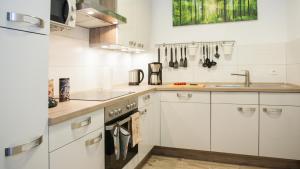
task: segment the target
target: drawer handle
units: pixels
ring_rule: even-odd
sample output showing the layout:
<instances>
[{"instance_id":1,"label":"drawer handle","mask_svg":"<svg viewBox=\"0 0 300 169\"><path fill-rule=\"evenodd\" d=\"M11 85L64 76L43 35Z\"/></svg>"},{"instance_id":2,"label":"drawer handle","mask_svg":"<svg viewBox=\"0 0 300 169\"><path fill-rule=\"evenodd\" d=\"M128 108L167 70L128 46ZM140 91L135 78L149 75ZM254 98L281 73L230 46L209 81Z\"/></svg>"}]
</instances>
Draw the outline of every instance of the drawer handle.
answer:
<instances>
[{"instance_id":1,"label":"drawer handle","mask_svg":"<svg viewBox=\"0 0 300 169\"><path fill-rule=\"evenodd\" d=\"M97 137L86 141L85 144L87 146L91 146L100 142L101 142L102 138L102 133L99 133L101 134Z\"/></svg>"},{"instance_id":2,"label":"drawer handle","mask_svg":"<svg viewBox=\"0 0 300 169\"><path fill-rule=\"evenodd\" d=\"M277 117L281 116L281 115L283 111L283 109L281 108L263 108L263 112L267 114L272 117Z\"/></svg>"},{"instance_id":3,"label":"drawer handle","mask_svg":"<svg viewBox=\"0 0 300 169\"><path fill-rule=\"evenodd\" d=\"M152 97L149 95L144 96L143 98L145 101L150 99Z\"/></svg>"},{"instance_id":4,"label":"drawer handle","mask_svg":"<svg viewBox=\"0 0 300 169\"><path fill-rule=\"evenodd\" d=\"M255 113L256 112L256 108L245 108L239 107L237 108L239 112L244 113Z\"/></svg>"},{"instance_id":5,"label":"drawer handle","mask_svg":"<svg viewBox=\"0 0 300 169\"><path fill-rule=\"evenodd\" d=\"M147 113L147 109L146 109L142 111L140 111L141 116L142 115L145 115Z\"/></svg>"},{"instance_id":6,"label":"drawer handle","mask_svg":"<svg viewBox=\"0 0 300 169\"><path fill-rule=\"evenodd\" d=\"M180 98L184 98L188 99L192 98L192 94L190 93L186 94L188 95L183 95L179 93L177 93L177 97Z\"/></svg>"},{"instance_id":7,"label":"drawer handle","mask_svg":"<svg viewBox=\"0 0 300 169\"><path fill-rule=\"evenodd\" d=\"M91 117L90 117L85 120L81 122L72 123L71 126L72 129L77 129L82 127L87 126L91 124Z\"/></svg>"},{"instance_id":8,"label":"drawer handle","mask_svg":"<svg viewBox=\"0 0 300 169\"><path fill-rule=\"evenodd\" d=\"M24 14L17 13L13 12L7 12L7 21L16 22L20 22L27 23L33 25L34 25L40 28L44 28L44 20L40 18Z\"/></svg>"},{"instance_id":9,"label":"drawer handle","mask_svg":"<svg viewBox=\"0 0 300 169\"><path fill-rule=\"evenodd\" d=\"M5 155L6 157L13 156L18 154L23 153L30 150L35 149L33 148L40 146L43 141L43 136L41 136L29 143L23 144L24 145L20 145L13 147L5 148Z\"/></svg>"}]
</instances>

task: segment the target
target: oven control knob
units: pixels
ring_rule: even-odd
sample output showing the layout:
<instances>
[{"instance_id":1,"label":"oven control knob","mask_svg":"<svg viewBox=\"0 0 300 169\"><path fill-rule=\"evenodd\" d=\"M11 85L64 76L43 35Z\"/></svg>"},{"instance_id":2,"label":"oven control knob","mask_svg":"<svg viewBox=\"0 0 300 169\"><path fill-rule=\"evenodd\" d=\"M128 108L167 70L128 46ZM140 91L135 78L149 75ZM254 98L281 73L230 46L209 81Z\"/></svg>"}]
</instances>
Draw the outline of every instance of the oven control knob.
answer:
<instances>
[{"instance_id":1,"label":"oven control knob","mask_svg":"<svg viewBox=\"0 0 300 169\"><path fill-rule=\"evenodd\" d=\"M113 117L114 113L112 110L110 113L109 111L109 116L112 117Z\"/></svg>"},{"instance_id":2,"label":"oven control knob","mask_svg":"<svg viewBox=\"0 0 300 169\"><path fill-rule=\"evenodd\" d=\"M125 107L128 109L130 109L131 108L129 104Z\"/></svg>"},{"instance_id":3,"label":"oven control knob","mask_svg":"<svg viewBox=\"0 0 300 169\"><path fill-rule=\"evenodd\" d=\"M122 113L122 109L120 107L118 110L119 115L120 114Z\"/></svg>"},{"instance_id":4,"label":"oven control knob","mask_svg":"<svg viewBox=\"0 0 300 169\"><path fill-rule=\"evenodd\" d=\"M133 106L134 107L136 107L136 103L134 101Z\"/></svg>"},{"instance_id":5,"label":"oven control knob","mask_svg":"<svg viewBox=\"0 0 300 169\"><path fill-rule=\"evenodd\" d=\"M133 107L134 109L134 104L133 103L131 104L130 105L131 110Z\"/></svg>"}]
</instances>

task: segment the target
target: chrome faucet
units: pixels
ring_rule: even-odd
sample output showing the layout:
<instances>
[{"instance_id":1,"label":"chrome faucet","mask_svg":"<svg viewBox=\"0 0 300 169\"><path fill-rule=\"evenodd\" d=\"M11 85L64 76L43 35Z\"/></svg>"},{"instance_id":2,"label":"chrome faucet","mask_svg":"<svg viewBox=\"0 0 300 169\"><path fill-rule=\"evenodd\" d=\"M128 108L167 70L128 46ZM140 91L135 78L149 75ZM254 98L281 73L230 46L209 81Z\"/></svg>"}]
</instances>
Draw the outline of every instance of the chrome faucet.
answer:
<instances>
[{"instance_id":1,"label":"chrome faucet","mask_svg":"<svg viewBox=\"0 0 300 169\"><path fill-rule=\"evenodd\" d=\"M250 72L247 70L245 70L245 74L236 74L232 73L231 75L236 76L244 76L245 78L245 82L244 83L245 87L250 87L250 82L251 84L250 79Z\"/></svg>"}]
</instances>

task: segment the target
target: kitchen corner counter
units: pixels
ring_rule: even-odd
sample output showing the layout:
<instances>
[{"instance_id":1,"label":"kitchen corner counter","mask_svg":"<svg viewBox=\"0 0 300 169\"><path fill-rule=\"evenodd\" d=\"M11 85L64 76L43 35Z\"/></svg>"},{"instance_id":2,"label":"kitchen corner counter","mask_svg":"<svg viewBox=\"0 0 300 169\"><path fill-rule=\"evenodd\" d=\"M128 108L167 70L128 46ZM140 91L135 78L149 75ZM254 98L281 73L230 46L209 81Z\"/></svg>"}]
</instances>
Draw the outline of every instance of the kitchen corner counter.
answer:
<instances>
[{"instance_id":1,"label":"kitchen corner counter","mask_svg":"<svg viewBox=\"0 0 300 169\"><path fill-rule=\"evenodd\" d=\"M86 101L72 100L65 102L59 102L57 106L57 107L52 108L48 109L48 125L51 126L71 119L77 117L90 113L97 110L114 104L119 101L132 98L132 97L136 97L155 90L155 86L146 86L148 85L140 86L135 86L121 85L123 86L118 86L113 88L113 90L120 91L127 91L134 92L134 93L123 96L106 101Z\"/></svg>"},{"instance_id":2,"label":"kitchen corner counter","mask_svg":"<svg viewBox=\"0 0 300 169\"><path fill-rule=\"evenodd\" d=\"M129 91L134 93L106 101L77 101L73 100L61 103L58 103L57 107L49 109L49 126L61 123L70 119L84 115L105 107L112 105L119 101L142 95L152 91L182 91L217 92L263 92L286 93L300 93L300 86L289 84L262 83L257 83L250 87L242 87L244 86L236 87L228 87L226 83L204 83L197 85L191 85L177 86L168 84L160 86L150 86L146 85L134 86L123 85L114 87L112 90L121 91ZM233 85L242 85L237 83Z\"/></svg>"}]
</instances>

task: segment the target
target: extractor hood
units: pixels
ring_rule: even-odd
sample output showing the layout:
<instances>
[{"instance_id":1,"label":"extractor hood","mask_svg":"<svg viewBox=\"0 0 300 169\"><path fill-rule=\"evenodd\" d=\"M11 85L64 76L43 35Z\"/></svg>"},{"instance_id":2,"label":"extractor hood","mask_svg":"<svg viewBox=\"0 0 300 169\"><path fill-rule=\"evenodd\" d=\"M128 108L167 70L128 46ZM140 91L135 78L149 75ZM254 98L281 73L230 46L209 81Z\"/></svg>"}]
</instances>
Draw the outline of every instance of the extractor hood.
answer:
<instances>
[{"instance_id":1,"label":"extractor hood","mask_svg":"<svg viewBox=\"0 0 300 169\"><path fill-rule=\"evenodd\" d=\"M86 28L90 29L91 28L96 28L108 26L113 25L122 24L127 22L126 18L118 14L112 9L110 9L105 6L101 4L101 0L77 0L76 5L77 8L76 25ZM109 1L113 1L115 0L111 0Z\"/></svg>"}]
</instances>

